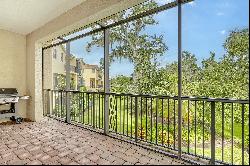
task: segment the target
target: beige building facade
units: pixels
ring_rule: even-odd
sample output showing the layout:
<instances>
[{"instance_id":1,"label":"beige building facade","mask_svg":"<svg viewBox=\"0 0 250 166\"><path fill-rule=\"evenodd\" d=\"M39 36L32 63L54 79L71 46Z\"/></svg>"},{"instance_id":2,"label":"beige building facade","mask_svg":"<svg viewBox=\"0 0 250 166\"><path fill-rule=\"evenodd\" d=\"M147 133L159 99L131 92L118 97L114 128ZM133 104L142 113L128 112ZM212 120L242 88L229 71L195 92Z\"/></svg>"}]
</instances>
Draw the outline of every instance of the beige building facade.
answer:
<instances>
[{"instance_id":1,"label":"beige building facade","mask_svg":"<svg viewBox=\"0 0 250 166\"><path fill-rule=\"evenodd\" d=\"M104 78L103 73L99 67L96 65L86 64L82 58L78 58L72 54L70 56L70 73L71 77L70 82L70 88L71 90L94 91L99 91L103 90L103 86ZM61 45L44 51L44 66L47 70L44 70L44 79L43 77L44 85L44 89L54 89L65 90L66 88L66 52L65 45Z\"/></svg>"}]
</instances>

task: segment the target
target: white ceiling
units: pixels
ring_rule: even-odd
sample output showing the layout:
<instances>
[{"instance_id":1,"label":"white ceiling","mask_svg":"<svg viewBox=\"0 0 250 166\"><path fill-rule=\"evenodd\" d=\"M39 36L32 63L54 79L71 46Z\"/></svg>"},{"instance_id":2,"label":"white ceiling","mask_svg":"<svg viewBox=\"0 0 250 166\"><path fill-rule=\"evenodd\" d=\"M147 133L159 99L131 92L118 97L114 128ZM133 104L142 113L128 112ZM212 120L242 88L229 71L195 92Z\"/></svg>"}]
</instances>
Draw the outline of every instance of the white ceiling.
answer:
<instances>
[{"instance_id":1,"label":"white ceiling","mask_svg":"<svg viewBox=\"0 0 250 166\"><path fill-rule=\"evenodd\" d=\"M0 0L0 29L2 29L22 34L26 35L27 34L31 32L50 21L76 6L85 1L86 0Z\"/></svg>"}]
</instances>

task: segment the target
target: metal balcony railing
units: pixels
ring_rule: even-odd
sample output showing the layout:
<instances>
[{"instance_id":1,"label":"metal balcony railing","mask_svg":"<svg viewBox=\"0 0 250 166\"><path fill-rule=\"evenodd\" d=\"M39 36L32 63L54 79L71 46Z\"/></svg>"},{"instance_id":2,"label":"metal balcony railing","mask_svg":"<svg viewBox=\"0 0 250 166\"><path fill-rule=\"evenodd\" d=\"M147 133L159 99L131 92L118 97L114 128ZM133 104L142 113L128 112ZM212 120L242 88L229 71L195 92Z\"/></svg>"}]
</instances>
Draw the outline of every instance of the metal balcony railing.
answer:
<instances>
[{"instance_id":1,"label":"metal balcony railing","mask_svg":"<svg viewBox=\"0 0 250 166\"><path fill-rule=\"evenodd\" d=\"M94 92L64 91L44 90L44 115L47 115L64 120L69 123L75 123L90 127L90 128L103 131L108 130L110 135L120 136L118 138L125 138L147 146L154 147L159 150L174 153L178 151L178 117L178 97L174 96L163 96L141 95ZM241 100L210 98L188 97L182 97L182 130L181 151L184 158L191 158L200 162L226 164L249 164L249 100Z\"/></svg>"}]
</instances>

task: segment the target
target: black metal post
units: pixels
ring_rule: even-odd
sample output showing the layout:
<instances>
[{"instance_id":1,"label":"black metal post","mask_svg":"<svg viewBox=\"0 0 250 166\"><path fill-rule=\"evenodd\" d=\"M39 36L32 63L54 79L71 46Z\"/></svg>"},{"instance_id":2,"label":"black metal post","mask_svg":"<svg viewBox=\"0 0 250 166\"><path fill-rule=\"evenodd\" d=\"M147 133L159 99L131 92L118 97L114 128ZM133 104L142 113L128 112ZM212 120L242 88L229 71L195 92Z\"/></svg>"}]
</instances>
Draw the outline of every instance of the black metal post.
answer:
<instances>
[{"instance_id":1,"label":"black metal post","mask_svg":"<svg viewBox=\"0 0 250 166\"><path fill-rule=\"evenodd\" d=\"M181 158L182 152L182 132L182 102L181 98L182 94L182 11L181 0L178 0L178 157Z\"/></svg>"},{"instance_id":2,"label":"black metal post","mask_svg":"<svg viewBox=\"0 0 250 166\"><path fill-rule=\"evenodd\" d=\"M67 91L71 90L70 89L70 43L68 43L70 42L66 43L66 91ZM66 122L69 123L70 123L71 118L70 115L71 117L70 112L71 112L70 109L70 94L67 92L66 95Z\"/></svg>"},{"instance_id":3,"label":"black metal post","mask_svg":"<svg viewBox=\"0 0 250 166\"><path fill-rule=\"evenodd\" d=\"M244 122L244 110L245 112L244 108L244 104L242 104L242 165L244 165L244 154L245 148L244 139L245 141L244 134L245 134L244 131L244 125L245 127Z\"/></svg>"},{"instance_id":4,"label":"black metal post","mask_svg":"<svg viewBox=\"0 0 250 166\"><path fill-rule=\"evenodd\" d=\"M135 140L137 143L138 137L138 98L136 95L135 100Z\"/></svg>"},{"instance_id":5,"label":"black metal post","mask_svg":"<svg viewBox=\"0 0 250 166\"><path fill-rule=\"evenodd\" d=\"M104 32L104 86L105 97L104 112L104 134L108 134L109 132L109 96L110 95L106 94L110 92L109 72L109 29L105 29Z\"/></svg>"},{"instance_id":6,"label":"black metal post","mask_svg":"<svg viewBox=\"0 0 250 166\"><path fill-rule=\"evenodd\" d=\"M215 103L213 100L211 103L211 163L209 164L214 165L215 165Z\"/></svg>"},{"instance_id":7,"label":"black metal post","mask_svg":"<svg viewBox=\"0 0 250 166\"><path fill-rule=\"evenodd\" d=\"M47 93L47 107L48 111L47 109L47 115L49 115L50 116L52 111L51 110L51 100L50 96L51 98L50 92L52 91L48 90Z\"/></svg>"}]
</instances>

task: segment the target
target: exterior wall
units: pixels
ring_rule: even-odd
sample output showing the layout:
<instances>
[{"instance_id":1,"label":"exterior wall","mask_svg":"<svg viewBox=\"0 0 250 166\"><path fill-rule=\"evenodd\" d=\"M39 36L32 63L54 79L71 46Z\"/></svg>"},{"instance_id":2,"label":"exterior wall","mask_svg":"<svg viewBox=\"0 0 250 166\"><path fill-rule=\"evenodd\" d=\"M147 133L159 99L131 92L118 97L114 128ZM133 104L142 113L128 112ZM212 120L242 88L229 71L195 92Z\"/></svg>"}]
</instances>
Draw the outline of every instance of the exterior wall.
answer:
<instances>
[{"instance_id":1,"label":"exterior wall","mask_svg":"<svg viewBox=\"0 0 250 166\"><path fill-rule=\"evenodd\" d=\"M48 50L44 50L44 57L43 55L44 63L43 76L45 79L43 81L43 89L52 89L53 85L53 72L52 67L53 59L52 55L53 53L52 49L46 49Z\"/></svg>"},{"instance_id":2,"label":"exterior wall","mask_svg":"<svg viewBox=\"0 0 250 166\"><path fill-rule=\"evenodd\" d=\"M99 73L97 65L92 65L86 64L81 58L81 60L73 55L70 56L72 56L70 61L71 69L70 74L71 72L71 90L78 90L78 86L82 86L79 82L80 79L83 79L85 83L84 86L86 86L87 90L94 91L104 87L99 87L103 84L103 80L99 78L100 73ZM63 46L59 46L44 50L44 89L55 89L55 80L54 78L56 74L64 75L66 79L66 68L65 70L66 62L66 56L65 47ZM91 89L90 82L91 78L94 82L95 86ZM80 69L78 70L77 68L79 64ZM92 70L96 71L93 74ZM102 77L103 79L103 74Z\"/></svg>"},{"instance_id":3,"label":"exterior wall","mask_svg":"<svg viewBox=\"0 0 250 166\"><path fill-rule=\"evenodd\" d=\"M65 59L66 55L66 54L63 48L63 46L58 46L54 48L50 48L52 49L52 56L51 54L52 60L52 69L53 73L64 74L65 76L66 70L65 72L66 57ZM54 57L55 49L56 51L56 60Z\"/></svg>"},{"instance_id":4,"label":"exterior wall","mask_svg":"<svg viewBox=\"0 0 250 166\"><path fill-rule=\"evenodd\" d=\"M43 115L42 90L42 48L44 43L59 36L59 35L66 34L73 31L78 29L83 26L106 17L123 10L134 5L146 1L144 0L86 0L86 1L46 24L38 29L27 35L27 66L26 70L27 80L27 93L33 98L27 103L28 109L27 115L30 119L38 121L42 119Z\"/></svg>"},{"instance_id":5,"label":"exterior wall","mask_svg":"<svg viewBox=\"0 0 250 166\"><path fill-rule=\"evenodd\" d=\"M16 88L18 89L19 95L25 95L27 94L26 85L26 37L18 34L3 30L0 30L0 87L3 88ZM22 101L17 104L17 109L19 109L20 115L20 116L25 117L26 117L26 101ZM1 105L0 108L1 110Z\"/></svg>"},{"instance_id":6,"label":"exterior wall","mask_svg":"<svg viewBox=\"0 0 250 166\"><path fill-rule=\"evenodd\" d=\"M85 82L85 87L86 85L87 90L95 91L97 90L99 85L101 85L101 80L99 78L99 71L97 69L98 66L94 65L88 66L90 65L86 65L84 66L83 67L83 78ZM91 87L91 80L93 80L95 85L94 87ZM95 71L93 74L92 70L96 70ZM104 77L103 75L102 79Z\"/></svg>"}]
</instances>

